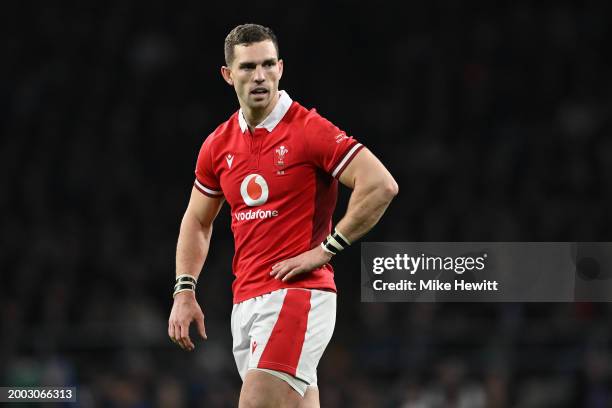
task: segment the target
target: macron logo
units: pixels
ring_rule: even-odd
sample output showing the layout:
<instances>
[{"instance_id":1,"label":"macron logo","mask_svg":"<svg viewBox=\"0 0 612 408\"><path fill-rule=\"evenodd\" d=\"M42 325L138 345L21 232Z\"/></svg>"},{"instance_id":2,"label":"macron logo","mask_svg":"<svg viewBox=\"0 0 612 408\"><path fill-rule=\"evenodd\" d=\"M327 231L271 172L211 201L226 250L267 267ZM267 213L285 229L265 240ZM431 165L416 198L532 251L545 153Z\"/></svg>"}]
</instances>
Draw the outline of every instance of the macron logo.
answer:
<instances>
[{"instance_id":1,"label":"macron logo","mask_svg":"<svg viewBox=\"0 0 612 408\"><path fill-rule=\"evenodd\" d=\"M229 168L231 168L234 157L233 155L229 154L226 156L226 160Z\"/></svg>"}]
</instances>

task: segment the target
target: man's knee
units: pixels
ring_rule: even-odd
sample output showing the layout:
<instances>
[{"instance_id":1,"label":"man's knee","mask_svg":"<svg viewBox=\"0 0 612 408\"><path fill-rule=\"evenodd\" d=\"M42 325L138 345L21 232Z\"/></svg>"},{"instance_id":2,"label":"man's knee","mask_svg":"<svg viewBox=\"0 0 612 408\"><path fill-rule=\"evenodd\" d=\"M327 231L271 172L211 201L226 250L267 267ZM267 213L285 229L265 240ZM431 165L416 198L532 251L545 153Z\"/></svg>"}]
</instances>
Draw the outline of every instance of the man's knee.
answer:
<instances>
[{"instance_id":1,"label":"man's knee","mask_svg":"<svg viewBox=\"0 0 612 408\"><path fill-rule=\"evenodd\" d=\"M260 371L252 370L247 373L244 381L240 395L239 408L264 408L281 407L296 408L300 406L300 402L302 398L288 383L270 374Z\"/></svg>"}]
</instances>

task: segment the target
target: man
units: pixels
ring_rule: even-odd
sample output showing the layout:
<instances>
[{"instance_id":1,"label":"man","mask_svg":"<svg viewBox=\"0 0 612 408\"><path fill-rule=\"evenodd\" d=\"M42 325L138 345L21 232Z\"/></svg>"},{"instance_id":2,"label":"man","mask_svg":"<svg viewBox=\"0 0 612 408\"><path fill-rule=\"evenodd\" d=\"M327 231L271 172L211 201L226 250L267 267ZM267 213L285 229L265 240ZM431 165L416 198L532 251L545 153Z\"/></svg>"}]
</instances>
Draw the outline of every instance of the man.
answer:
<instances>
[{"instance_id":1,"label":"man","mask_svg":"<svg viewBox=\"0 0 612 408\"><path fill-rule=\"evenodd\" d=\"M374 226L398 191L398 186L390 174L375 156L354 139L312 110L307 110L277 88L283 72L283 62L279 57L277 38L269 28L253 24L234 27L225 40L225 65L221 69L222 77L236 92L241 109L221 125L204 141L197 160L196 177L188 206L182 221L177 245L176 266L177 279L168 330L170 338L185 350L193 351L194 345L189 336L189 325L194 320L201 336L206 339L203 313L195 298L195 285L208 251L213 222L225 200L230 204L235 243L232 324L233 352L243 382L239 402L239 407L319 407L319 398L316 380L316 367L331 337L335 323L336 297L331 258ZM346 213L333 230L331 220L336 201L338 180L353 190Z\"/></svg>"}]
</instances>

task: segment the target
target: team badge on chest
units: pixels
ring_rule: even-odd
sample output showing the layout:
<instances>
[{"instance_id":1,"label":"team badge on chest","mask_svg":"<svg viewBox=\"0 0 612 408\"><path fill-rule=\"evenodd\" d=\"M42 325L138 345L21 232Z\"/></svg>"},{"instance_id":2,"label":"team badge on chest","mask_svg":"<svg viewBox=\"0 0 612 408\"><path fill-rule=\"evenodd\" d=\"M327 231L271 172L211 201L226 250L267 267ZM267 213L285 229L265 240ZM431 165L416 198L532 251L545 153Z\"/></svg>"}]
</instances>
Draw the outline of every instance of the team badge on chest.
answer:
<instances>
[{"instance_id":1,"label":"team badge on chest","mask_svg":"<svg viewBox=\"0 0 612 408\"><path fill-rule=\"evenodd\" d=\"M277 175L285 174L285 170L287 165L287 160L289 152L289 148L285 145L281 145L275 149L274 154L274 165L277 170Z\"/></svg>"}]
</instances>

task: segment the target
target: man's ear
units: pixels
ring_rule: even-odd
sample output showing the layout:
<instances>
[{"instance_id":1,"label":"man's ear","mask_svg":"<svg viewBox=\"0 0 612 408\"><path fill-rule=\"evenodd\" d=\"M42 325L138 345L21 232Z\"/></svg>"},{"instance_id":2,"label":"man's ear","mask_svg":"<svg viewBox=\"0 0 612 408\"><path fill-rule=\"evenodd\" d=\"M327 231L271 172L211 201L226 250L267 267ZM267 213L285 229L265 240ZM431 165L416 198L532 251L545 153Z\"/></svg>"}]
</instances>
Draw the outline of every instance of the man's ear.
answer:
<instances>
[{"instance_id":1,"label":"man's ear","mask_svg":"<svg viewBox=\"0 0 612 408\"><path fill-rule=\"evenodd\" d=\"M278 61L279 77L279 81L282 76L284 67L284 63L282 59L279 59Z\"/></svg>"},{"instance_id":2,"label":"man's ear","mask_svg":"<svg viewBox=\"0 0 612 408\"><path fill-rule=\"evenodd\" d=\"M225 66L222 66L221 69L221 74L224 79L229 85L233 86L233 80L231 76L231 69Z\"/></svg>"}]
</instances>

